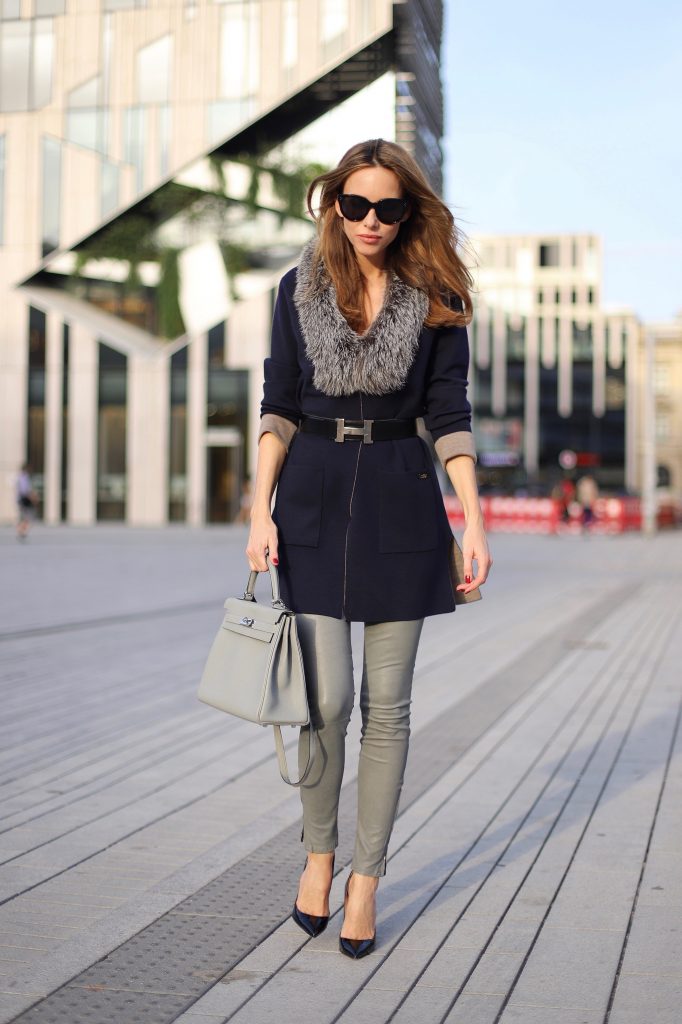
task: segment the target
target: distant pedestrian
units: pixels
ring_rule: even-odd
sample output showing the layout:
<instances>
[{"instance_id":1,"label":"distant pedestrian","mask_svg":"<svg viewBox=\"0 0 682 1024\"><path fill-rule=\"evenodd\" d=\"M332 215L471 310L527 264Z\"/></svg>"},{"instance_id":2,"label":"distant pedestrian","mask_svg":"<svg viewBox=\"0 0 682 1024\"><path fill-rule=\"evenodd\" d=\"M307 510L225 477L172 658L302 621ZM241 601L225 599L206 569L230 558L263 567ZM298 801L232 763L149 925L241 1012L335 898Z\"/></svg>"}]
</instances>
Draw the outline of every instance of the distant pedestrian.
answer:
<instances>
[{"instance_id":1,"label":"distant pedestrian","mask_svg":"<svg viewBox=\"0 0 682 1024\"><path fill-rule=\"evenodd\" d=\"M251 482L250 478L247 474L242 481L240 500L240 505L239 510L235 519L235 523L246 523L250 522L250 516L252 499L251 488Z\"/></svg>"},{"instance_id":2,"label":"distant pedestrian","mask_svg":"<svg viewBox=\"0 0 682 1024\"><path fill-rule=\"evenodd\" d=\"M594 478L590 474L586 474L578 480L576 491L576 497L578 502L581 507L581 519L582 529L585 531L589 530L594 520L595 515L594 510L599 494L598 486Z\"/></svg>"},{"instance_id":3,"label":"distant pedestrian","mask_svg":"<svg viewBox=\"0 0 682 1024\"><path fill-rule=\"evenodd\" d=\"M31 515L37 503L37 495L33 487L30 465L24 462L16 478L15 491L18 512L17 533L17 539L26 540L29 531Z\"/></svg>"}]
</instances>

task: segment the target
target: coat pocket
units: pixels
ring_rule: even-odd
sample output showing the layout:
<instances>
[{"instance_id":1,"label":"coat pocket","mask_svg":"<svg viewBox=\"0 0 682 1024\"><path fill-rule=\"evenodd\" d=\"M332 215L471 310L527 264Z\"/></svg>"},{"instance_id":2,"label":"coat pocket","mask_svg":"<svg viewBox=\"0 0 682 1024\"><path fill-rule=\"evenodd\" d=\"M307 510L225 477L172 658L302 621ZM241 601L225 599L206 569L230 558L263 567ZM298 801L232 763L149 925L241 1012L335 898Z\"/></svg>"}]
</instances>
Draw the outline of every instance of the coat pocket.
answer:
<instances>
[{"instance_id":1,"label":"coat pocket","mask_svg":"<svg viewBox=\"0 0 682 1024\"><path fill-rule=\"evenodd\" d=\"M322 514L324 471L323 467L300 465L285 462L279 477L273 518L278 528L280 540L286 544L294 544L314 547L318 545Z\"/></svg>"},{"instance_id":2,"label":"coat pocket","mask_svg":"<svg viewBox=\"0 0 682 1024\"><path fill-rule=\"evenodd\" d=\"M438 519L433 484L426 472L413 470L393 471L383 470L379 475L380 518L379 525L379 552L405 552L431 550L438 545Z\"/></svg>"}]
</instances>

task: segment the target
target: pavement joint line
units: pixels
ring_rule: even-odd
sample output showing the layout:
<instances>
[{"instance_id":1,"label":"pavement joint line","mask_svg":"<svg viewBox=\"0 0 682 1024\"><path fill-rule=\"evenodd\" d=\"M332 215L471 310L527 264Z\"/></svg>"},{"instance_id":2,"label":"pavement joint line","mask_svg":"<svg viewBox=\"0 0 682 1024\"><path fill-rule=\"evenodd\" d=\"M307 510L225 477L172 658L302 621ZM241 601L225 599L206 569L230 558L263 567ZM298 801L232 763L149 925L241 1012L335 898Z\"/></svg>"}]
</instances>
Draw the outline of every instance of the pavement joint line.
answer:
<instances>
[{"instance_id":1,"label":"pavement joint line","mask_svg":"<svg viewBox=\"0 0 682 1024\"><path fill-rule=\"evenodd\" d=\"M523 816L503 850L481 882L477 885L468 901L409 987L401 996L400 1000L386 1020L386 1024L392 1020L411 994L416 989L429 966L484 887L499 862L504 856L532 813L535 807L559 771L564 762L579 741L584 731L589 725L589 718L578 731L565 754L560 760L526 813ZM487 823L421 910L421 915L464 863L516 792L531 775L534 769L575 710L587 699L593 688L594 680L591 680L568 715L562 721ZM492 930L491 934L479 954L441 1019L442 1024L450 1013L489 945L540 854L579 782L582 772L577 779L560 811L554 820L531 865L511 900ZM364 990L412 927L413 923L409 925L395 942L382 961L363 981L352 997L331 1020L330 1024L339 1021L355 1000L360 992ZM598 701L598 705L607 698L616 680L623 676L607 665L603 670L612 680ZM607 735L608 721L605 725L600 739ZM256 993L252 993L245 1002L254 997ZM596 749L596 745L590 753L590 759ZM624 654L622 660L628 657Z\"/></svg>"},{"instance_id":2,"label":"pavement joint line","mask_svg":"<svg viewBox=\"0 0 682 1024\"><path fill-rule=\"evenodd\" d=\"M618 980L621 974L636 911L638 907L642 884L647 865L657 821L669 773L675 747L682 719L682 700L680 700L668 750L663 776L655 807L649 835L625 932L617 966L608 1002L604 1020L604 1024L609 1024L617 990ZM680 618L679 613L673 621L675 622Z\"/></svg>"},{"instance_id":3,"label":"pavement joint line","mask_svg":"<svg viewBox=\"0 0 682 1024\"><path fill-rule=\"evenodd\" d=\"M168 754L158 757L154 760L149 759L142 767L138 764L114 780L91 790L85 795L79 794L55 807L45 809L20 823L0 828L0 835L15 830L19 824L26 825L81 801L85 797L89 798L114 787L137 775L140 771L144 771L173 760L177 755L196 748L197 737L188 740L184 745L179 745L174 748L170 747ZM224 739L225 730L220 728L219 722L214 729L209 730L199 737L204 743L214 739ZM89 780L69 790L69 795L82 786L92 785L94 780ZM23 811L14 811L0 819L4 821L16 815ZM203 765L221 759L218 757L210 759L194 770L200 770ZM111 778L111 773L103 772L97 778ZM54 799L54 797L48 797L44 800Z\"/></svg>"},{"instance_id":4,"label":"pavement joint line","mask_svg":"<svg viewBox=\"0 0 682 1024\"><path fill-rule=\"evenodd\" d=\"M183 615L193 611L199 611L209 608L215 608L225 597L221 597L214 600L204 600L177 606L143 610L136 612L121 613L89 619L85 619L28 628L20 630L0 631L0 643L22 639L104 627L165 617L171 615Z\"/></svg>"},{"instance_id":5,"label":"pavement joint line","mask_svg":"<svg viewBox=\"0 0 682 1024\"><path fill-rule=\"evenodd\" d=\"M556 646L557 637L561 637L567 629L573 629L578 621L589 620L590 625L594 625L595 606L591 605L587 612L582 612L578 615L572 617L568 624L563 623L559 626L546 638L532 646L530 650L536 650L541 646ZM608 606L609 612L613 611L614 602L616 606L621 602L613 599L617 596L623 601L632 596L628 588L619 588L616 593L610 591L606 599L595 603L601 608ZM533 676L530 683L526 678L526 686L510 702L509 707L513 706L516 701L542 681L543 677L541 673L538 677ZM481 735L491 726L490 720L486 720L486 726ZM579 652L574 652L570 657L579 657ZM500 670L499 675L507 674ZM495 720L505 714L502 712ZM438 777L444 773L445 768ZM454 705L459 709L459 704ZM476 737L471 742L475 742Z\"/></svg>"},{"instance_id":6,"label":"pavement joint line","mask_svg":"<svg viewBox=\"0 0 682 1024\"><path fill-rule=\"evenodd\" d=\"M498 807L493 815L475 838L453 869L446 877L439 890L443 888L447 882L465 861L469 855L476 847L500 813L516 791L530 774L533 768L532 764L524 773L519 781L514 787L503 803ZM425 828L429 821L433 819L441 809L455 797L459 791L476 772L479 766L474 767L459 784L455 786L445 799L413 830L394 852L389 860L392 860L400 851L416 835ZM300 951L300 948L296 950L280 964L278 968L265 979L262 984L252 991L230 1014L225 1020L229 1021L249 1002L256 997L259 992L263 990L271 980L274 977L296 957ZM364 982L355 992L350 1002L346 1003L332 1021L338 1021L353 1003L360 992L364 990L369 982L375 975L410 928L411 925L406 928L404 933L398 938L392 948L383 959L364 981ZM555 681L553 681L553 685L547 688L533 701L524 718L528 718L536 707L551 693ZM518 723L515 723L499 740L488 753L487 757L491 756L492 752L500 748L518 727ZM545 744L534 761L533 765L542 758L544 752L550 747L554 735L558 734L564 726L566 720L565 718L555 731L553 735ZM569 714L574 714L574 709L580 705L582 701L587 699L593 688L593 680L590 680L587 685L581 697L576 700L574 707ZM560 674L559 678L570 673L577 659L573 659L567 667ZM419 914L423 913L427 906L434 900L437 893L434 894L421 910ZM485 885L485 879L472 898L471 903L476 894ZM618 673L613 671L610 673L614 678L618 678ZM335 916L342 908L338 908L331 916ZM519 826L519 830L523 825L525 817ZM413 987L417 987L418 979L416 980ZM608 672L609 666L602 670ZM238 969L239 964L234 965ZM500 856L505 856L503 852ZM229 974L223 977L229 977Z\"/></svg>"},{"instance_id":7,"label":"pavement joint line","mask_svg":"<svg viewBox=\"0 0 682 1024\"><path fill-rule=\"evenodd\" d=\"M628 727L624 731L589 814L554 895L546 909L537 931L509 988L507 995L493 1024L498 1024L510 1000L541 933L558 895L562 888L586 833L597 809L639 713L655 682L655 670L659 665L679 617L676 611L667 621L663 618L663 627L659 623L660 633L663 637L663 642L650 672L649 677L631 713ZM589 757L588 764L592 759L603 739L603 735ZM646 651L641 654L642 661L646 656ZM580 775L574 787L579 785ZM634 686L634 680L627 691ZM450 1010L456 1000L453 1000ZM609 1024L606 1018L604 1024Z\"/></svg>"},{"instance_id":8,"label":"pavement joint line","mask_svg":"<svg viewBox=\"0 0 682 1024\"><path fill-rule=\"evenodd\" d=\"M114 809L109 809L85 823L80 823L67 830L15 855L0 861L0 868L38 850L42 849L61 839L97 822L105 819L127 807L133 806L143 799L148 799L169 788L180 779L184 780L190 775L202 770L207 765L221 761L226 755L250 746L253 740L249 737L238 743L236 747L208 759L191 770L184 769L179 777L172 783L166 782L149 791L142 797L136 797L120 805ZM263 758L205 792L201 796L187 801L155 819L149 821L124 836L119 837L103 849L108 849L135 834L193 804L202 799L225 788L270 759L269 754ZM65 872L101 853L100 849L50 876L50 878L58 877ZM44 879L5 899L0 899L0 906L5 905L13 899L50 880Z\"/></svg>"},{"instance_id":9,"label":"pavement joint line","mask_svg":"<svg viewBox=\"0 0 682 1024\"><path fill-rule=\"evenodd\" d=\"M85 771L90 767L101 764L102 760L101 756L93 757L86 763L66 770L41 782L34 783L22 790L15 791L10 795L10 799L16 799L43 787L55 784L72 774ZM105 759L124 756L128 751L139 749L139 742L128 743L124 748L105 756ZM197 721L186 724L193 726L192 733L202 734L206 731L204 722ZM160 744L158 750L163 750L166 746L172 748L178 737L174 736L167 741ZM82 786L97 780L101 775L80 784ZM11 784L9 783L0 783L0 790ZM2 816L0 820L6 820L12 813ZM72 787L71 791L79 787ZM153 735L152 729L148 732ZM139 756L144 757L144 753ZM7 795L2 798L7 799Z\"/></svg>"}]
</instances>

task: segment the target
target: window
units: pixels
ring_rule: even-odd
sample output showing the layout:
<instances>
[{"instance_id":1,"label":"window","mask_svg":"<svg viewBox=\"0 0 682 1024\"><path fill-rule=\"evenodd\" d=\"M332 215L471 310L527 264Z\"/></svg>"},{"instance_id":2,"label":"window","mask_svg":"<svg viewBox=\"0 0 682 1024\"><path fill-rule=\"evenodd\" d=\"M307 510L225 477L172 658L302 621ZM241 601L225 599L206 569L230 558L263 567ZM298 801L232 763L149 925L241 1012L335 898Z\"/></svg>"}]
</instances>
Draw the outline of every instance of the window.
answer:
<instances>
[{"instance_id":1,"label":"window","mask_svg":"<svg viewBox=\"0 0 682 1024\"><path fill-rule=\"evenodd\" d=\"M668 412L661 411L657 411L655 419L655 428L656 440L661 441L666 441L670 435L670 416Z\"/></svg>"},{"instance_id":2,"label":"window","mask_svg":"<svg viewBox=\"0 0 682 1024\"><path fill-rule=\"evenodd\" d=\"M103 159L101 165L100 192L100 207L101 215L104 219L117 208L119 203L119 166L107 160Z\"/></svg>"},{"instance_id":3,"label":"window","mask_svg":"<svg viewBox=\"0 0 682 1024\"><path fill-rule=\"evenodd\" d=\"M59 246L60 234L61 190L61 144L59 140L44 135L42 142L42 255L45 256Z\"/></svg>"},{"instance_id":4,"label":"window","mask_svg":"<svg viewBox=\"0 0 682 1024\"><path fill-rule=\"evenodd\" d=\"M34 14L37 16L58 15L65 13L65 0L35 0Z\"/></svg>"},{"instance_id":5,"label":"window","mask_svg":"<svg viewBox=\"0 0 682 1024\"><path fill-rule=\"evenodd\" d=\"M124 110L123 132L124 138L124 159L136 167L136 187L138 191L142 190L144 184L145 120L145 109L141 107L131 107Z\"/></svg>"},{"instance_id":6,"label":"window","mask_svg":"<svg viewBox=\"0 0 682 1024\"><path fill-rule=\"evenodd\" d=\"M101 105L102 78L98 74L70 92L67 97L66 129L65 133L68 140L76 144L106 154L106 123L105 112Z\"/></svg>"},{"instance_id":7,"label":"window","mask_svg":"<svg viewBox=\"0 0 682 1024\"><path fill-rule=\"evenodd\" d=\"M158 130L160 151L159 160L159 170L162 175L166 175L169 169L170 159L171 123L171 110L170 106L164 106L159 109L159 121Z\"/></svg>"},{"instance_id":8,"label":"window","mask_svg":"<svg viewBox=\"0 0 682 1024\"><path fill-rule=\"evenodd\" d=\"M670 368L668 364L662 363L654 363L653 378L654 389L657 394L665 395L669 392L670 386Z\"/></svg>"},{"instance_id":9,"label":"window","mask_svg":"<svg viewBox=\"0 0 682 1024\"><path fill-rule=\"evenodd\" d=\"M537 293L537 303L542 306L544 297L542 289L539 289Z\"/></svg>"},{"instance_id":10,"label":"window","mask_svg":"<svg viewBox=\"0 0 682 1024\"><path fill-rule=\"evenodd\" d=\"M577 304L578 300L577 290L574 288L571 293L571 300L572 304Z\"/></svg>"},{"instance_id":11,"label":"window","mask_svg":"<svg viewBox=\"0 0 682 1024\"><path fill-rule=\"evenodd\" d=\"M53 45L52 18L35 18L31 20L0 22L0 112L17 112L41 108L50 102L52 85Z\"/></svg>"},{"instance_id":12,"label":"window","mask_svg":"<svg viewBox=\"0 0 682 1024\"><path fill-rule=\"evenodd\" d=\"M260 79L260 68L259 7L255 2L227 4L223 9L221 33L220 76L220 95L227 99L235 99L254 95L258 90Z\"/></svg>"},{"instance_id":13,"label":"window","mask_svg":"<svg viewBox=\"0 0 682 1024\"><path fill-rule=\"evenodd\" d=\"M146 0L103 0L103 9L106 11L113 11L138 7L146 7Z\"/></svg>"},{"instance_id":14,"label":"window","mask_svg":"<svg viewBox=\"0 0 682 1024\"><path fill-rule=\"evenodd\" d=\"M594 290L591 286L589 289L588 287L588 296L587 300L589 304L594 304L595 299Z\"/></svg>"},{"instance_id":15,"label":"window","mask_svg":"<svg viewBox=\"0 0 682 1024\"><path fill-rule=\"evenodd\" d=\"M6 20L19 19L21 14L20 10L21 4L21 0L0 0L0 19Z\"/></svg>"},{"instance_id":16,"label":"window","mask_svg":"<svg viewBox=\"0 0 682 1024\"><path fill-rule=\"evenodd\" d=\"M126 421L127 399L127 359L125 355L100 342L99 349L98 394L98 448L97 471L97 519L120 520L125 517L126 485Z\"/></svg>"},{"instance_id":17,"label":"window","mask_svg":"<svg viewBox=\"0 0 682 1024\"><path fill-rule=\"evenodd\" d=\"M137 100L139 104L160 103L168 103L170 96L171 66L172 56L172 39L171 35L167 35L140 49L137 54Z\"/></svg>"},{"instance_id":18,"label":"window","mask_svg":"<svg viewBox=\"0 0 682 1024\"><path fill-rule=\"evenodd\" d=\"M558 267L560 263L559 243L544 243L539 245L539 266L544 267Z\"/></svg>"},{"instance_id":19,"label":"window","mask_svg":"<svg viewBox=\"0 0 682 1024\"><path fill-rule=\"evenodd\" d=\"M555 304L559 305L561 302L561 293L559 288L555 289L554 298Z\"/></svg>"}]
</instances>

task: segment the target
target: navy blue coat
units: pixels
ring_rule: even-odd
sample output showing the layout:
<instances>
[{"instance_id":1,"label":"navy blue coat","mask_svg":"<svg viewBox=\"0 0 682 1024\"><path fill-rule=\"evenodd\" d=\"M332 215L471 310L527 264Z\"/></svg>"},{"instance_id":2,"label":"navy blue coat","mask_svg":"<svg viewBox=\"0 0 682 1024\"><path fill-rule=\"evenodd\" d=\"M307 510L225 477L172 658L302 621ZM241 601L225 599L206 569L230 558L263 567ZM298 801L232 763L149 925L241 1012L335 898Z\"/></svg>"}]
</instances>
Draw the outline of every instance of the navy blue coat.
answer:
<instances>
[{"instance_id":1,"label":"navy blue coat","mask_svg":"<svg viewBox=\"0 0 682 1024\"><path fill-rule=\"evenodd\" d=\"M313 384L314 366L294 298L298 268L292 269L280 281L273 320L270 357L265 359L261 415L275 414L291 425L292 435L278 481L272 517L278 528L280 581L283 600L293 611L315 613L362 622L415 619L456 610L450 564L452 535L429 446L420 436L366 443L352 438L341 443L320 436L292 430L303 414L351 419L421 417L435 442L447 435L471 431L471 408L466 396L469 350L466 327L420 328L417 348L403 386L388 393L327 394Z\"/></svg>"}]
</instances>

